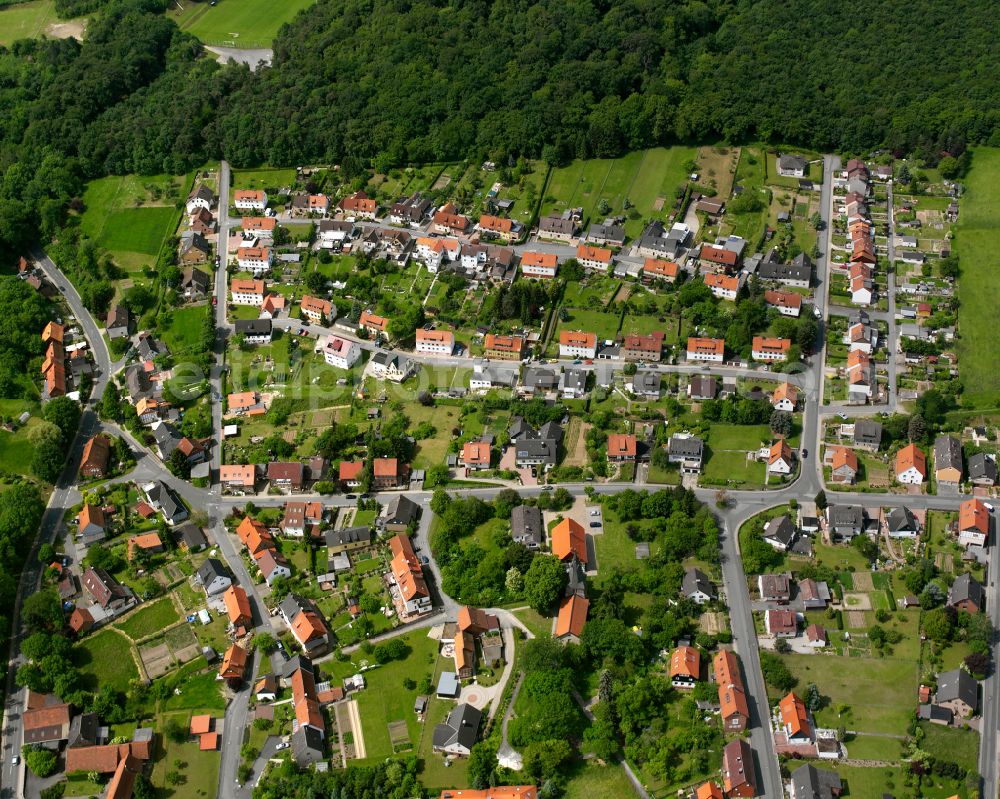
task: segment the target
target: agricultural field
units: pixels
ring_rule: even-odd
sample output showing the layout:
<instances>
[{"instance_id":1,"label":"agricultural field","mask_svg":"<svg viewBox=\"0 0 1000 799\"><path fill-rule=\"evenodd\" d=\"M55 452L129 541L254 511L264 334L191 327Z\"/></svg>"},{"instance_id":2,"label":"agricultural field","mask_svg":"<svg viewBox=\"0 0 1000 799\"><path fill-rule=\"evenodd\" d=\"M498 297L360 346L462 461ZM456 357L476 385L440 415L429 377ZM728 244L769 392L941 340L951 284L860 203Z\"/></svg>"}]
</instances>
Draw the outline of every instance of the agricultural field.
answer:
<instances>
[{"instance_id":1,"label":"agricultural field","mask_svg":"<svg viewBox=\"0 0 1000 799\"><path fill-rule=\"evenodd\" d=\"M174 232L178 216L177 203L182 200L187 181L183 176L141 176L130 175L102 178L89 183L83 198L85 208L81 220L81 227L84 232L112 254L116 262L136 280L141 267L153 265L164 241Z\"/></svg>"},{"instance_id":2,"label":"agricultural field","mask_svg":"<svg viewBox=\"0 0 1000 799\"><path fill-rule=\"evenodd\" d=\"M204 2L191 2L175 2L169 13L181 29L190 33L205 43L211 45L250 49L269 48L282 25L291 20L302 10L312 5L314 0L285 0L278 5L265 0L221 0L214 6Z\"/></svg>"},{"instance_id":3,"label":"agricultural field","mask_svg":"<svg viewBox=\"0 0 1000 799\"><path fill-rule=\"evenodd\" d=\"M1000 371L996 370L993 344L995 335L997 278L995 267L995 232L1000 223L1000 148L976 148L972 162L973 166L966 179L967 192L962 200L954 249L960 258L961 274L958 284L958 297L961 307L959 326L960 336L956 343L959 352L964 390L962 397L963 406L994 408L1000 405Z\"/></svg>"}]
</instances>

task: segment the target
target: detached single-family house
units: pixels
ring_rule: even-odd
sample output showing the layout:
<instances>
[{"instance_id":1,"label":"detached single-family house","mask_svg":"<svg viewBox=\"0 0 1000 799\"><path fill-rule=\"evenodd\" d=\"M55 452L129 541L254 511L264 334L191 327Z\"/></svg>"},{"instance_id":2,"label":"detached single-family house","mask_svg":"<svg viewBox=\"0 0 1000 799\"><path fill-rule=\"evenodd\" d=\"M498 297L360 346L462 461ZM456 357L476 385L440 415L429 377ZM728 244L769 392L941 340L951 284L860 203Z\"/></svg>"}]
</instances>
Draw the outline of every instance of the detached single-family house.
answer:
<instances>
[{"instance_id":1,"label":"detached single-family house","mask_svg":"<svg viewBox=\"0 0 1000 799\"><path fill-rule=\"evenodd\" d=\"M541 511L536 506L523 504L515 507L511 514L511 537L515 543L519 543L532 550L538 550L544 542L544 528Z\"/></svg>"},{"instance_id":2,"label":"detached single-family house","mask_svg":"<svg viewBox=\"0 0 1000 799\"><path fill-rule=\"evenodd\" d=\"M680 592L687 598L700 605L705 604L717 598L717 591L708 576L698 569L690 568L685 571Z\"/></svg>"},{"instance_id":3,"label":"detached single-family house","mask_svg":"<svg viewBox=\"0 0 1000 799\"><path fill-rule=\"evenodd\" d=\"M793 544L797 535L797 529L787 514L769 520L764 526L763 535L764 541L778 551L786 552Z\"/></svg>"},{"instance_id":4,"label":"detached single-family house","mask_svg":"<svg viewBox=\"0 0 1000 799\"><path fill-rule=\"evenodd\" d=\"M935 476L938 483L954 487L960 485L963 474L963 456L961 443L955 436L939 435L935 440L933 449L934 457Z\"/></svg>"},{"instance_id":5,"label":"detached single-family house","mask_svg":"<svg viewBox=\"0 0 1000 799\"><path fill-rule=\"evenodd\" d=\"M808 171L808 162L803 156L788 154L784 154L777 157L777 171L779 176L799 178L805 177Z\"/></svg>"},{"instance_id":6,"label":"detached single-family house","mask_svg":"<svg viewBox=\"0 0 1000 799\"><path fill-rule=\"evenodd\" d=\"M948 708L956 716L960 718L967 718L974 714L978 708L978 682L964 669L961 668L939 674L937 680L936 704Z\"/></svg>"},{"instance_id":7,"label":"detached single-family house","mask_svg":"<svg viewBox=\"0 0 1000 799\"><path fill-rule=\"evenodd\" d=\"M794 466L793 452L785 440L776 440L770 447L768 451L767 466L768 473L782 476L791 474Z\"/></svg>"},{"instance_id":8,"label":"detached single-family house","mask_svg":"<svg viewBox=\"0 0 1000 799\"><path fill-rule=\"evenodd\" d=\"M970 456L968 462L968 473L969 481L975 485L986 486L993 486L997 484L998 480L998 469L996 460L985 453L980 452Z\"/></svg>"},{"instance_id":9,"label":"detached single-family house","mask_svg":"<svg viewBox=\"0 0 1000 799\"><path fill-rule=\"evenodd\" d=\"M724 358L725 342L723 339L689 337L687 341L687 360L692 361L722 362Z\"/></svg>"},{"instance_id":10,"label":"detached single-family house","mask_svg":"<svg viewBox=\"0 0 1000 799\"><path fill-rule=\"evenodd\" d=\"M831 454L830 461L832 482L842 484L853 484L858 474L860 466L856 453L851 448L840 446L830 447Z\"/></svg>"},{"instance_id":11,"label":"detached single-family house","mask_svg":"<svg viewBox=\"0 0 1000 799\"><path fill-rule=\"evenodd\" d=\"M912 511L908 508L904 506L899 506L892 509L886 516L886 526L889 536L893 538L916 538L919 532L919 523Z\"/></svg>"},{"instance_id":12,"label":"detached single-family house","mask_svg":"<svg viewBox=\"0 0 1000 799\"><path fill-rule=\"evenodd\" d=\"M971 573L965 572L958 576L954 581L948 592L948 606L953 608L971 613L977 613L985 608L985 593L983 587Z\"/></svg>"},{"instance_id":13,"label":"detached single-family house","mask_svg":"<svg viewBox=\"0 0 1000 799\"><path fill-rule=\"evenodd\" d=\"M232 579L220 561L214 558L208 558L197 571L198 579L209 597L224 592L232 585Z\"/></svg>"},{"instance_id":14,"label":"detached single-family house","mask_svg":"<svg viewBox=\"0 0 1000 799\"><path fill-rule=\"evenodd\" d=\"M464 757L469 755L478 738L479 727L482 719L482 712L471 705L463 703L456 706L449 714L446 721L435 726L432 737L432 746L433 750L451 755Z\"/></svg>"},{"instance_id":15,"label":"detached single-family house","mask_svg":"<svg viewBox=\"0 0 1000 799\"><path fill-rule=\"evenodd\" d=\"M608 435L607 446L607 457L610 462L635 462L637 455L637 442L636 435L613 433Z\"/></svg>"},{"instance_id":16,"label":"detached single-family house","mask_svg":"<svg viewBox=\"0 0 1000 799\"><path fill-rule=\"evenodd\" d=\"M912 443L898 450L895 460L895 475L898 482L908 485L921 485L927 478L926 456L920 448Z\"/></svg>"},{"instance_id":17,"label":"detached single-family house","mask_svg":"<svg viewBox=\"0 0 1000 799\"><path fill-rule=\"evenodd\" d=\"M974 546L982 547L987 544L990 532L991 516L983 501L975 498L971 498L961 503L959 510L958 528L959 534L959 543L966 547Z\"/></svg>"},{"instance_id":18,"label":"detached single-family house","mask_svg":"<svg viewBox=\"0 0 1000 799\"><path fill-rule=\"evenodd\" d=\"M689 646L678 646L671 655L670 666L670 674L671 684L674 688L687 689L693 689L700 677L700 653L696 648Z\"/></svg>"}]
</instances>

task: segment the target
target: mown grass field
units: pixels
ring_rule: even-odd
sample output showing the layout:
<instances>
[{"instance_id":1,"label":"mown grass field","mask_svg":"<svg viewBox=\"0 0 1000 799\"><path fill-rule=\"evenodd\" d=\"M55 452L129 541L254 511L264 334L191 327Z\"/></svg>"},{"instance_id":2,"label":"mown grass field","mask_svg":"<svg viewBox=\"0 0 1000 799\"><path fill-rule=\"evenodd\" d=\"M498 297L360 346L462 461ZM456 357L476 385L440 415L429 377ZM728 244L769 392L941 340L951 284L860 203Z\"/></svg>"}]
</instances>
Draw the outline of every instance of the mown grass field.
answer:
<instances>
[{"instance_id":1,"label":"mown grass field","mask_svg":"<svg viewBox=\"0 0 1000 799\"><path fill-rule=\"evenodd\" d=\"M12 433L7 431L0 430L0 470L14 474L28 475L32 473L30 467L34 452L34 447L28 437L31 427L40 423L40 419L32 417L25 426Z\"/></svg>"},{"instance_id":2,"label":"mown grass field","mask_svg":"<svg viewBox=\"0 0 1000 799\"><path fill-rule=\"evenodd\" d=\"M36 0L36 2L23 3L6 7L0 10L0 45L7 46L20 39L35 38L42 35L50 24L58 21L55 11L53 0Z\"/></svg>"},{"instance_id":3,"label":"mown grass field","mask_svg":"<svg viewBox=\"0 0 1000 799\"><path fill-rule=\"evenodd\" d=\"M205 43L240 48L269 48L282 25L295 17L298 12L312 5L314 0L283 0L277 3L266 0L219 0L217 5L211 6L206 2L193 2L182 0L183 10L178 10L178 3L173 4L170 13L180 28L194 35Z\"/></svg>"},{"instance_id":4,"label":"mown grass field","mask_svg":"<svg viewBox=\"0 0 1000 799\"><path fill-rule=\"evenodd\" d=\"M134 640L138 640L151 635L178 621L179 617L169 597L166 597L139 609L122 622L116 626Z\"/></svg>"},{"instance_id":5,"label":"mown grass field","mask_svg":"<svg viewBox=\"0 0 1000 799\"><path fill-rule=\"evenodd\" d=\"M644 219L659 213L656 205L662 205L662 210L668 210L673 205L675 190L685 182L684 164L696 156L696 148L674 147L633 152L617 159L576 160L567 166L552 171L541 208L542 215L577 207L584 208L584 217L593 222L602 221L603 216L598 210L601 200L607 200L611 215L628 215L625 232L635 238L641 231ZM635 213L629 215L624 206L626 198Z\"/></svg>"},{"instance_id":6,"label":"mown grass field","mask_svg":"<svg viewBox=\"0 0 1000 799\"><path fill-rule=\"evenodd\" d=\"M998 278L1000 259L996 247L996 231L1000 225L1000 148L977 148L973 154L972 167L966 179L967 192L960 202L960 213L954 248L960 258L961 274L957 291L960 303L958 348L960 357L960 373L964 387L963 404L984 408L993 408L1000 405L1000 372L996 368L994 337L997 318Z\"/></svg>"},{"instance_id":7,"label":"mown grass field","mask_svg":"<svg viewBox=\"0 0 1000 799\"><path fill-rule=\"evenodd\" d=\"M131 681L137 678L138 671L132 656L131 647L128 641L124 636L112 629L108 629L84 638L74 649L74 661L80 670L84 686L89 690L95 690L100 686L109 685L120 691L127 690Z\"/></svg>"}]
</instances>

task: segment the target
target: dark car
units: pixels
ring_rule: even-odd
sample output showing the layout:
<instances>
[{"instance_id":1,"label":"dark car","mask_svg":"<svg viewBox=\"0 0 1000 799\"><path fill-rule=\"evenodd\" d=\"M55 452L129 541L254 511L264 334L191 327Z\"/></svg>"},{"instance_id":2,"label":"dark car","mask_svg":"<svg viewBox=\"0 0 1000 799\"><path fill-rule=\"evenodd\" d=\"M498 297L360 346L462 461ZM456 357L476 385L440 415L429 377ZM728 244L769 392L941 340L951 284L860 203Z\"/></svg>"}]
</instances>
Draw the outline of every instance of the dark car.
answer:
<instances>
[{"instance_id":1,"label":"dark car","mask_svg":"<svg viewBox=\"0 0 1000 799\"><path fill-rule=\"evenodd\" d=\"M804 448L803 447L801 454L801 456L803 460L807 458L808 456L808 450Z\"/></svg>"}]
</instances>

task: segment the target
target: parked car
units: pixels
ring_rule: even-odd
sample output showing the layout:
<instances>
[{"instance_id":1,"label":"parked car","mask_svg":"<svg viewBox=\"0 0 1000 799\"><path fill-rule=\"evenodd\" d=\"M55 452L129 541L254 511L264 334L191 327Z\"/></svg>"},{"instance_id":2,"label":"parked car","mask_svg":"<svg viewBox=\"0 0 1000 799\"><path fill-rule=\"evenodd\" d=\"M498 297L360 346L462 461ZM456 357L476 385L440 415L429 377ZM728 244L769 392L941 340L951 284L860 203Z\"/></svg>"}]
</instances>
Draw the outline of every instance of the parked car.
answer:
<instances>
[{"instance_id":1,"label":"parked car","mask_svg":"<svg viewBox=\"0 0 1000 799\"><path fill-rule=\"evenodd\" d=\"M591 522L589 526L592 528L598 528L602 527L602 523L599 521L595 521L597 522Z\"/></svg>"},{"instance_id":2,"label":"parked car","mask_svg":"<svg viewBox=\"0 0 1000 799\"><path fill-rule=\"evenodd\" d=\"M355 500L358 498L358 494L348 494L344 496L346 499Z\"/></svg>"},{"instance_id":3,"label":"parked car","mask_svg":"<svg viewBox=\"0 0 1000 799\"><path fill-rule=\"evenodd\" d=\"M287 742L282 742L278 744L275 747L277 751L283 750L289 748L290 744Z\"/></svg>"}]
</instances>

